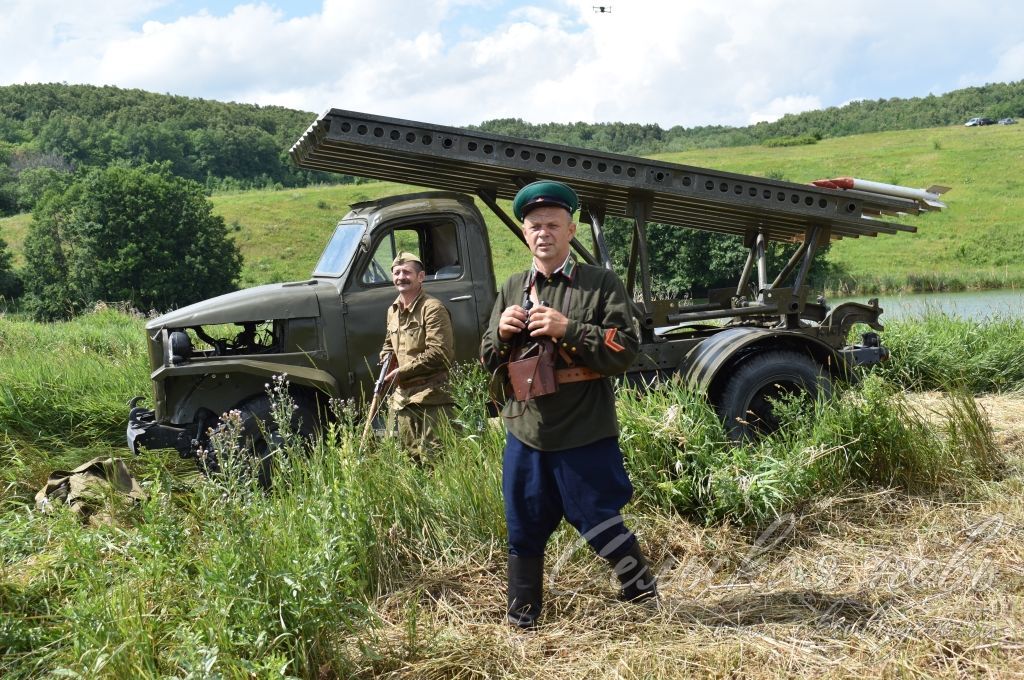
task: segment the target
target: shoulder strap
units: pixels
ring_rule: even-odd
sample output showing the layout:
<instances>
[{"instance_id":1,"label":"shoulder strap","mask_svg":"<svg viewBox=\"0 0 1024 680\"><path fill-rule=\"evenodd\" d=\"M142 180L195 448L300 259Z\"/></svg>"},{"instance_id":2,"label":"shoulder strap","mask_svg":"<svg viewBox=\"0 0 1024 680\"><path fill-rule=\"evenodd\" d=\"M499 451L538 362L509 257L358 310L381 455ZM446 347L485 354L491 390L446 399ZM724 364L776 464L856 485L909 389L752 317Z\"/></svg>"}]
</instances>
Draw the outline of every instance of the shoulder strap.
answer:
<instances>
[{"instance_id":1,"label":"shoulder strap","mask_svg":"<svg viewBox=\"0 0 1024 680\"><path fill-rule=\"evenodd\" d=\"M531 267L527 274L523 284L523 297L522 306L527 309L531 307L530 300L530 291L533 285L534 280L536 276L536 270L535 265L531 265Z\"/></svg>"}]
</instances>

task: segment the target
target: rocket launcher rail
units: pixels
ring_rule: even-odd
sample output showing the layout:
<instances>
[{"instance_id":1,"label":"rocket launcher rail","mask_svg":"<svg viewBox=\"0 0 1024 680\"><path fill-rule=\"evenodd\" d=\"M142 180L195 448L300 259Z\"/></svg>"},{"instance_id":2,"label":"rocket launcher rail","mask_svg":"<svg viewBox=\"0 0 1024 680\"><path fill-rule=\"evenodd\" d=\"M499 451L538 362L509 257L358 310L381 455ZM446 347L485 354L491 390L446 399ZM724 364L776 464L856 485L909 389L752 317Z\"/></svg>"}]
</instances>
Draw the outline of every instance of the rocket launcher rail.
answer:
<instances>
[{"instance_id":1,"label":"rocket launcher rail","mask_svg":"<svg viewBox=\"0 0 1024 680\"><path fill-rule=\"evenodd\" d=\"M757 232L772 240L802 241L813 227L832 239L917 231L915 227L878 220L879 215L917 214L937 208L911 197L819 187L492 134L483 132L333 109L319 117L290 149L291 158L300 167L510 200L522 185L540 178L568 182L580 195L584 215L618 216L743 236Z\"/></svg>"}]
</instances>

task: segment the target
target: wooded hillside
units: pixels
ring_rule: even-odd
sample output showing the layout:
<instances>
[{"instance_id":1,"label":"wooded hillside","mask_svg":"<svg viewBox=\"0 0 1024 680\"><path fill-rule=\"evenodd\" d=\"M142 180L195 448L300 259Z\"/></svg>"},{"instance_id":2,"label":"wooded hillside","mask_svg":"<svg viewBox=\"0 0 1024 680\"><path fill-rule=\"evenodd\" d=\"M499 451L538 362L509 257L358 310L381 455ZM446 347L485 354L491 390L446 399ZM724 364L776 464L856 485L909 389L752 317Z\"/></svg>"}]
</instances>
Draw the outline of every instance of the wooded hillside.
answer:
<instances>
[{"instance_id":1,"label":"wooded hillside","mask_svg":"<svg viewBox=\"0 0 1024 680\"><path fill-rule=\"evenodd\" d=\"M299 170L287 158L287 149L316 116L310 113L283 108L229 103L116 88L79 85L41 84L0 87L0 214L31 209L47 186L84 167L103 167L118 159L133 162L170 161L173 174L198 181L211 189L304 186L315 183L338 183L347 179L336 175Z\"/></svg>"},{"instance_id":2,"label":"wooded hillside","mask_svg":"<svg viewBox=\"0 0 1024 680\"><path fill-rule=\"evenodd\" d=\"M281 107L219 102L115 87L57 84L0 86L0 215L31 210L47 188L65 186L71 174L84 167L103 167L118 159L136 163L168 161L174 174L201 182L210 190L307 186L311 184L352 182L353 178L295 169L286 152L316 115ZM967 88L942 95L919 98L857 101L844 106L786 116L775 122L741 127L715 126L681 127L620 123L529 124L517 118L485 121L478 128L497 133L628 154L656 154L706 148L759 144L778 146L861 133L959 124L971 116L1024 116L1024 81Z\"/></svg>"},{"instance_id":3,"label":"wooded hillside","mask_svg":"<svg viewBox=\"0 0 1024 680\"><path fill-rule=\"evenodd\" d=\"M997 118L1024 116L1024 81L961 89L938 96L854 101L844 106L787 115L772 123L763 122L745 127L716 126L674 127L664 131L660 126L620 123L529 124L519 119L503 119L488 121L476 127L490 132L633 155L646 155L709 148L757 145L786 146L772 141L799 140L812 143L819 139L875 132L928 128L962 123L974 116Z\"/></svg>"}]
</instances>

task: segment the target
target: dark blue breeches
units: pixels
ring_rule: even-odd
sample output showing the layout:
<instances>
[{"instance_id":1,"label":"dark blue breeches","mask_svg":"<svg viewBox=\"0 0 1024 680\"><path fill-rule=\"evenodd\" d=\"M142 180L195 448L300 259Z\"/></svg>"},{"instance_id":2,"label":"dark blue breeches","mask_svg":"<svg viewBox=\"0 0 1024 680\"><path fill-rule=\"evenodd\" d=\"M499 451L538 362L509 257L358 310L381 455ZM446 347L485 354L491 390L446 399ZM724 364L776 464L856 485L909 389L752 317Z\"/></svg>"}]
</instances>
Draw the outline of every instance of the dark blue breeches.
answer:
<instances>
[{"instance_id":1,"label":"dark blue breeches","mask_svg":"<svg viewBox=\"0 0 1024 680\"><path fill-rule=\"evenodd\" d=\"M632 496L633 488L624 468L622 453L614 436L584 446L556 451L538 451L507 433L503 464L503 493L510 554L522 557L538 557L544 554L545 545L563 517L574 526L601 557L618 558L628 551L636 539L626 527L620 513Z\"/></svg>"}]
</instances>

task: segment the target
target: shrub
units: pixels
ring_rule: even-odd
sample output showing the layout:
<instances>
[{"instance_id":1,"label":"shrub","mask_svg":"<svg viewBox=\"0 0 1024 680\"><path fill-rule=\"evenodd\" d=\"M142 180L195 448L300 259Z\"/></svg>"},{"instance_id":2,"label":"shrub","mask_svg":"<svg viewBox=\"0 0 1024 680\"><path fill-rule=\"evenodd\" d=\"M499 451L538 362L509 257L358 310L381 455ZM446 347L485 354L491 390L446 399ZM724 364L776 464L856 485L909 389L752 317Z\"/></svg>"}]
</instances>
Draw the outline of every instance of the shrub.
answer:
<instances>
[{"instance_id":1,"label":"shrub","mask_svg":"<svg viewBox=\"0 0 1024 680\"><path fill-rule=\"evenodd\" d=\"M20 276L13 270L13 256L9 250L6 242L0 237L0 300L10 300L19 297L22 291L22 284Z\"/></svg>"},{"instance_id":2,"label":"shrub","mask_svg":"<svg viewBox=\"0 0 1024 680\"><path fill-rule=\"evenodd\" d=\"M700 298L710 289L735 286L738 274L742 271L748 252L744 246L742 237L715 233L651 221L647 226L647 242L652 284L662 290L688 291ZM609 217L606 221L605 235L610 254L617 271L626 271L633 235L632 221L621 218ZM779 271L797 248L797 244L771 241L767 244L768 271ZM812 286L829 276L825 261L830 248L826 245L817 250L809 276Z\"/></svg>"},{"instance_id":3,"label":"shrub","mask_svg":"<svg viewBox=\"0 0 1024 680\"><path fill-rule=\"evenodd\" d=\"M25 244L26 267L25 280L29 308L41 319L66 318L99 301L124 301L141 310L172 308L232 290L241 270L241 254L228 235L223 218L214 215L202 188L196 182L171 175L167 163L135 167L117 164L87 172L60 195L46 194L34 213Z\"/></svg>"},{"instance_id":4,"label":"shrub","mask_svg":"<svg viewBox=\"0 0 1024 680\"><path fill-rule=\"evenodd\" d=\"M774 137L766 139L762 142L762 145L769 148L776 147L785 147L816 144L820 140L820 136L809 134L801 134L803 135Z\"/></svg>"}]
</instances>

